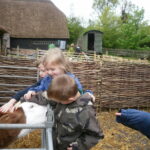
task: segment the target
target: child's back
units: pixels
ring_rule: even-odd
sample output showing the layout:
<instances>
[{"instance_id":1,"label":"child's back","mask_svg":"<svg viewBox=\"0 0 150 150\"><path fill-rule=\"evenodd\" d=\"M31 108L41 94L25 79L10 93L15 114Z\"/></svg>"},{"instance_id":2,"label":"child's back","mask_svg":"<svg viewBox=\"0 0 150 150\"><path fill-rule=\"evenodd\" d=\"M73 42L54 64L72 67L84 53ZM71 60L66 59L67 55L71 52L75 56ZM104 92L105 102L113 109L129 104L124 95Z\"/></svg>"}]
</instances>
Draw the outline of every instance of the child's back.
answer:
<instances>
[{"instance_id":1,"label":"child's back","mask_svg":"<svg viewBox=\"0 0 150 150\"><path fill-rule=\"evenodd\" d=\"M93 146L98 143L98 141L104 137L104 136L96 119L94 108L93 109L92 97L87 93L81 96L80 95L78 91L77 85L74 80L70 76L66 75L62 75L53 79L51 84L48 89L48 97L57 102L58 102L54 111L55 121L53 138L54 140L54 146L56 150L67 150L68 147L71 146L72 150L76 149L77 150L88 150Z\"/></svg>"},{"instance_id":2,"label":"child's back","mask_svg":"<svg viewBox=\"0 0 150 150\"><path fill-rule=\"evenodd\" d=\"M66 150L68 146L72 143L74 147L75 147L79 150L88 150L93 146L98 143L98 141L104 137L104 136L95 117L95 112L92 105L91 101L91 97L87 94L84 94L76 101L72 103L66 105L62 104L58 104L55 111L55 124L54 131L56 132L54 137L56 141L54 143L56 142L56 149L59 150Z\"/></svg>"}]
</instances>

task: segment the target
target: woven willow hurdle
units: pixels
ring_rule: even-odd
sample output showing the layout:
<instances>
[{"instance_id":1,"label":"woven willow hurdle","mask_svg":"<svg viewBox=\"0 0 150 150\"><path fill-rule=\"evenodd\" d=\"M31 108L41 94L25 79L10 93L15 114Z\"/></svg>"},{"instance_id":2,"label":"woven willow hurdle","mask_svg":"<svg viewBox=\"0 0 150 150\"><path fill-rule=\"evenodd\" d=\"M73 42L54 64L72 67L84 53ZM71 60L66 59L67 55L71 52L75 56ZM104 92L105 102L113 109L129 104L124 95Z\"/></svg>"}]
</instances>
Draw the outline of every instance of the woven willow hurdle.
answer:
<instances>
[{"instance_id":1,"label":"woven willow hurdle","mask_svg":"<svg viewBox=\"0 0 150 150\"><path fill-rule=\"evenodd\" d=\"M113 61L110 57L100 57L94 56L89 59L80 59L81 55L77 56L71 57L73 72L80 80L85 90L88 89L92 90L96 98L95 105L98 111L105 108L107 109L110 108L115 109L113 108L138 107L150 107L150 63L133 62L116 60L116 57ZM0 57L1 60L0 65L1 66L0 71L0 84L1 82L0 89L0 97L8 97L5 99L0 99L1 103L8 101L9 97L13 95L17 91L23 88L28 85L31 85L36 82L37 72L33 62L36 60L34 59L23 59L4 57ZM12 68L6 68L8 67L3 68L2 66L12 66ZM14 86L12 85L17 84L21 86ZM28 68L22 68L26 66ZM2 84L6 84L5 86Z\"/></svg>"}]
</instances>

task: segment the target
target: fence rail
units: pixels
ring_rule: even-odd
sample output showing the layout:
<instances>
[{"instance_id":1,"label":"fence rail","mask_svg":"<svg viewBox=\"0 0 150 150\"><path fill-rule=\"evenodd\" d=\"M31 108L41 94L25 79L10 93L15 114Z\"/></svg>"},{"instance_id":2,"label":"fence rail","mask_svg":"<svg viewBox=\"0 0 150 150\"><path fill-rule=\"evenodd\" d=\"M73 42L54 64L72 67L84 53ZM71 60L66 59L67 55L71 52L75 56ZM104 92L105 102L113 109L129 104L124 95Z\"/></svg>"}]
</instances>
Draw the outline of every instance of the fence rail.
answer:
<instances>
[{"instance_id":1,"label":"fence rail","mask_svg":"<svg viewBox=\"0 0 150 150\"><path fill-rule=\"evenodd\" d=\"M37 79L37 77L27 76L21 76L9 75L0 75L0 79L2 77L8 78L12 77L10 78L14 78L27 79Z\"/></svg>"},{"instance_id":2,"label":"fence rail","mask_svg":"<svg viewBox=\"0 0 150 150\"><path fill-rule=\"evenodd\" d=\"M107 48L103 48L103 54L111 55L118 56L127 57L131 57L143 59L150 59L150 50L137 50L123 49L117 49Z\"/></svg>"},{"instance_id":3,"label":"fence rail","mask_svg":"<svg viewBox=\"0 0 150 150\"><path fill-rule=\"evenodd\" d=\"M32 85L37 82L38 77L39 79L37 72L37 68L35 67L35 63L36 59L18 58L12 57L8 57L0 56L1 61L0 62L0 105L7 102L16 92L25 88Z\"/></svg>"},{"instance_id":4,"label":"fence rail","mask_svg":"<svg viewBox=\"0 0 150 150\"><path fill-rule=\"evenodd\" d=\"M13 150L48 150L45 148L30 148L32 149L26 148L27 149L21 148L22 149L17 148L15 149L10 149ZM1 149L4 150L11 150L9 149Z\"/></svg>"},{"instance_id":5,"label":"fence rail","mask_svg":"<svg viewBox=\"0 0 150 150\"><path fill-rule=\"evenodd\" d=\"M4 84L0 83L0 86L7 86L11 87L9 86L14 87L26 87L31 85L27 85L23 84L25 85L21 84Z\"/></svg>"},{"instance_id":6,"label":"fence rail","mask_svg":"<svg viewBox=\"0 0 150 150\"><path fill-rule=\"evenodd\" d=\"M141 50L125 49L119 49L107 48L103 48L102 53L104 54L117 56L130 57L138 58L143 59L150 59L150 50ZM30 50L22 49L18 50L20 51L13 49L15 50L9 51L8 55L12 55L12 56L25 58L32 59L34 58L35 59L41 56L47 52L47 50L42 50L38 49L34 50L28 49ZM86 54L89 54L87 55L86 56L84 52L80 53L70 53L73 57L76 55L81 55L81 59L86 60L90 58L90 60L93 56L95 57L96 52L94 51L87 51ZM69 54L69 51L68 53L65 49L65 53Z\"/></svg>"},{"instance_id":7,"label":"fence rail","mask_svg":"<svg viewBox=\"0 0 150 150\"><path fill-rule=\"evenodd\" d=\"M39 150L53 150L53 146L52 133L52 129L54 122L54 117L53 112L50 106L51 105L48 105L47 116L47 120L45 124L35 124L37 125L29 124L0 124L0 129L15 129L19 128L24 129L43 129L43 134L41 139L42 141L42 148L36 149ZM30 149L23 149L26 150L37 150L34 148ZM2 149L5 150L11 150L9 149ZM19 150L17 149L10 149L13 150ZM21 150L23 150L22 148Z\"/></svg>"},{"instance_id":8,"label":"fence rail","mask_svg":"<svg viewBox=\"0 0 150 150\"><path fill-rule=\"evenodd\" d=\"M0 68L5 68L18 69L23 69L32 70L36 70L36 67L30 67L18 66L6 65L8 66L4 65L2 66L0 66Z\"/></svg>"}]
</instances>

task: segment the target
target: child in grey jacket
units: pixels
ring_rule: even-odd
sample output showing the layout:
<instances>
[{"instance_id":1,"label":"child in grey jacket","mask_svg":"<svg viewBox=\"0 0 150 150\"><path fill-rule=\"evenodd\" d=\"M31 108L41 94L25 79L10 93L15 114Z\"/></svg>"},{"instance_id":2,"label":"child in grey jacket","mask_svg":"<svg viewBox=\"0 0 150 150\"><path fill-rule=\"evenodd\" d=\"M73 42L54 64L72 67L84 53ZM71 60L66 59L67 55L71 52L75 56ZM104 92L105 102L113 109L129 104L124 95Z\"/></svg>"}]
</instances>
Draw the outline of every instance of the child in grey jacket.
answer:
<instances>
[{"instance_id":1,"label":"child in grey jacket","mask_svg":"<svg viewBox=\"0 0 150 150\"><path fill-rule=\"evenodd\" d=\"M81 96L78 90L77 86L75 82L72 78L65 74L54 78L51 84L48 89L47 93L49 98L57 103L56 107L54 111L54 115L55 121L53 131L53 135L54 149L57 150L88 150L99 142L99 140L104 138L102 131L98 122L96 119L91 96L87 93L82 95Z\"/></svg>"}]
</instances>

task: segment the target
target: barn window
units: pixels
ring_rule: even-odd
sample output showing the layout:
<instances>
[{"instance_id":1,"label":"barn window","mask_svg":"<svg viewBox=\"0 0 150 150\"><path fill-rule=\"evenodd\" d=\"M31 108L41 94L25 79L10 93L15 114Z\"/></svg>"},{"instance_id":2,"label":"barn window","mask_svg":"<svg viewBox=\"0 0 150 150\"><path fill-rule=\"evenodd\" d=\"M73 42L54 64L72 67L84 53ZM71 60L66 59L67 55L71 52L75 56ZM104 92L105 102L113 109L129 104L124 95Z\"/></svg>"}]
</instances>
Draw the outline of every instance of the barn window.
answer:
<instances>
[{"instance_id":1,"label":"barn window","mask_svg":"<svg viewBox=\"0 0 150 150\"><path fill-rule=\"evenodd\" d=\"M35 45L48 45L54 43L50 41L33 41L32 44Z\"/></svg>"}]
</instances>

